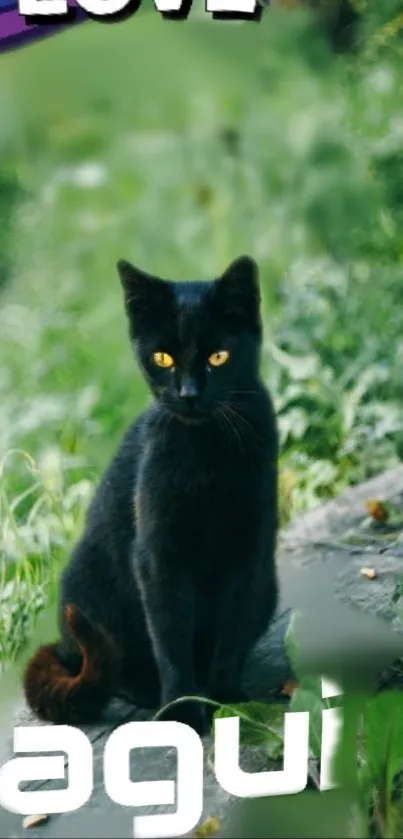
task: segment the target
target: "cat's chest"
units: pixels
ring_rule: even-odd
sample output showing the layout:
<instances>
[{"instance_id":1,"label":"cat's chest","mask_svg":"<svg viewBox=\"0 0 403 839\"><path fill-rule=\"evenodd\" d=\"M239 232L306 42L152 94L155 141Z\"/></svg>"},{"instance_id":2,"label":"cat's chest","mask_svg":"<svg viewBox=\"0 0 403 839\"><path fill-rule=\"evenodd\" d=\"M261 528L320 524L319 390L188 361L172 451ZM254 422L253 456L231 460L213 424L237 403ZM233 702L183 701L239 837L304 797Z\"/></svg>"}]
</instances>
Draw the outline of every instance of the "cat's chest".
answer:
<instances>
[{"instance_id":1,"label":"cat's chest","mask_svg":"<svg viewBox=\"0 0 403 839\"><path fill-rule=\"evenodd\" d=\"M225 502L231 501L232 510L243 506L247 497L252 497L263 483L266 466L265 452L249 451L242 445L228 445L227 440L199 438L193 439L189 435L181 440L176 438L151 440L145 449L139 465L136 485L137 491L143 498L147 497L155 513L163 515L174 508L184 514L188 511L194 517L199 509L205 515L206 511L216 509Z\"/></svg>"},{"instance_id":2,"label":"cat's chest","mask_svg":"<svg viewBox=\"0 0 403 839\"><path fill-rule=\"evenodd\" d=\"M183 494L204 492L209 488L227 485L235 476L239 477L245 467L245 460L239 453L228 451L213 443L205 445L191 444L185 440L182 445L176 442L171 446L160 441L150 445L140 465L139 477L143 485L150 488L164 485L169 488L171 493Z\"/></svg>"},{"instance_id":3,"label":"cat's chest","mask_svg":"<svg viewBox=\"0 0 403 839\"><path fill-rule=\"evenodd\" d=\"M238 445L229 445L226 439L220 447L215 439L187 439L183 434L183 440L153 439L144 447L137 474L134 503L137 538L157 556L175 556L175 562L182 562L186 568L192 556L192 568L198 568L200 559L203 573L221 563L223 555L235 565L256 546L265 520L275 478L274 462L268 450Z\"/></svg>"}]
</instances>

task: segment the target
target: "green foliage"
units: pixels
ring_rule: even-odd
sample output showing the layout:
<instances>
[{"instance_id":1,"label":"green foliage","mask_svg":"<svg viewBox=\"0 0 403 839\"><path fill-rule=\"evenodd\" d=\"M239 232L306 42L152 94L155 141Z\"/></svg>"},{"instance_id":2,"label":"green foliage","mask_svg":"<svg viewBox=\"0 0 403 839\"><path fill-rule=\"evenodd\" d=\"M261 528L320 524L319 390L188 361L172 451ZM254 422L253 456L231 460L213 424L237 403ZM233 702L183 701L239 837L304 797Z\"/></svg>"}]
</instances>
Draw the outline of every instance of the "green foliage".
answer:
<instances>
[{"instance_id":1,"label":"green foliage","mask_svg":"<svg viewBox=\"0 0 403 839\"><path fill-rule=\"evenodd\" d=\"M339 707L343 722L342 730L333 760L334 781L342 784L350 812L350 835L362 839L399 839L403 834L403 720L401 710L401 692L387 691L369 696L349 691L340 696L323 699L321 678L300 672L297 664L300 658L299 644L295 632L298 623L296 614L290 623L286 638L289 657L295 672L299 670L299 683L292 695L288 705L273 705L253 702L219 708L214 715L215 719L233 716L240 716L240 746L259 746L265 749L269 758L282 761L283 753L284 713L309 712L309 755L321 765L322 715L327 709Z\"/></svg>"},{"instance_id":2,"label":"green foliage","mask_svg":"<svg viewBox=\"0 0 403 839\"><path fill-rule=\"evenodd\" d=\"M223 706L214 713L214 719L236 716L240 716L240 744L247 746L263 746L271 759L281 759L283 754L284 712L308 712L310 716L309 749L311 756L320 761L322 728L322 712L331 706L331 702L321 697L321 682L320 678L304 676L292 696L289 705L281 705L252 702L230 706Z\"/></svg>"},{"instance_id":3,"label":"green foliage","mask_svg":"<svg viewBox=\"0 0 403 839\"><path fill-rule=\"evenodd\" d=\"M59 448L45 452L38 465L25 451L11 450L0 464L0 533L1 543L0 588L0 665L18 659L31 635L37 616L50 597L54 597L59 572L67 548L78 535L83 510L92 489L90 482L83 479L67 486L65 480L70 464L61 462ZM14 475L19 473L26 489L17 494L10 491L10 484L15 487Z\"/></svg>"},{"instance_id":4,"label":"green foliage","mask_svg":"<svg viewBox=\"0 0 403 839\"><path fill-rule=\"evenodd\" d=\"M321 680L317 677L304 677L295 691L292 696L289 710L295 712L308 711L310 716L310 725L309 740L310 752L316 759L320 760L321 750L322 726L322 712L330 706L327 700L322 699L321 688Z\"/></svg>"},{"instance_id":5,"label":"green foliage","mask_svg":"<svg viewBox=\"0 0 403 839\"><path fill-rule=\"evenodd\" d=\"M399 839L403 834L403 732L401 716L401 694L395 690L371 696L346 691L342 701L343 728L335 756L335 781L342 785L339 803L348 815L348 832L340 834L361 839ZM278 734L284 731L284 712L305 711L310 712L310 730L315 732L315 748L311 748L311 755L320 760L319 708L315 705L318 699L318 684L310 677L304 677L305 686L296 702L284 707L248 703L241 706L227 707L215 713L216 718L236 715L241 717L241 746L259 746L267 749L269 756L282 763L282 752ZM306 836L315 812L315 800L311 799L306 817ZM263 818L260 831L250 835L262 835L271 813L271 807ZM336 835L327 826L321 835ZM294 803L297 808L301 798L297 796ZM327 795L321 791L319 798Z\"/></svg>"},{"instance_id":6,"label":"green foliage","mask_svg":"<svg viewBox=\"0 0 403 839\"><path fill-rule=\"evenodd\" d=\"M376 696L368 702L363 715L363 732L364 752L360 770L360 782L362 789L368 794L367 805L373 805L373 818L377 823L381 837L396 836L397 821L401 808L401 795L395 796L395 782L398 775L403 769L403 720L401 712L401 694L396 691L389 691Z\"/></svg>"},{"instance_id":7,"label":"green foliage","mask_svg":"<svg viewBox=\"0 0 403 839\"><path fill-rule=\"evenodd\" d=\"M251 702L235 705L221 706L214 714L214 719L220 719L236 716L240 716L240 746L263 746L269 758L275 760L282 759L283 752L284 706L280 705Z\"/></svg>"}]
</instances>

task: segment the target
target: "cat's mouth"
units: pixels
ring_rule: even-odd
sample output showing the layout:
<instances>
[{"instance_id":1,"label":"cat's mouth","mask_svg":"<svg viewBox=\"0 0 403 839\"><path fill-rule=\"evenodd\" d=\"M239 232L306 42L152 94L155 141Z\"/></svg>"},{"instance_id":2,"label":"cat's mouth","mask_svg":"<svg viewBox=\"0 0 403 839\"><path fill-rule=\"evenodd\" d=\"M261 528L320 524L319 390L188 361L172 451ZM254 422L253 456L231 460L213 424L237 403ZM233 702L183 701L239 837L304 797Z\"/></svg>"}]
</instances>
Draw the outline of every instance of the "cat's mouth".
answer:
<instances>
[{"instance_id":1,"label":"cat's mouth","mask_svg":"<svg viewBox=\"0 0 403 839\"><path fill-rule=\"evenodd\" d=\"M199 406L183 404L179 403L172 405L171 411L175 416L178 419L182 422L189 425L199 425L206 421L208 414Z\"/></svg>"},{"instance_id":2,"label":"cat's mouth","mask_svg":"<svg viewBox=\"0 0 403 839\"><path fill-rule=\"evenodd\" d=\"M179 398L177 399L165 399L164 402L170 413L177 419L187 425L199 425L205 422L208 417L208 413L199 401L188 400Z\"/></svg>"},{"instance_id":3,"label":"cat's mouth","mask_svg":"<svg viewBox=\"0 0 403 839\"><path fill-rule=\"evenodd\" d=\"M188 415L179 413L172 411L173 416L181 422L187 425L202 425L207 419L206 415L202 416L194 415Z\"/></svg>"}]
</instances>

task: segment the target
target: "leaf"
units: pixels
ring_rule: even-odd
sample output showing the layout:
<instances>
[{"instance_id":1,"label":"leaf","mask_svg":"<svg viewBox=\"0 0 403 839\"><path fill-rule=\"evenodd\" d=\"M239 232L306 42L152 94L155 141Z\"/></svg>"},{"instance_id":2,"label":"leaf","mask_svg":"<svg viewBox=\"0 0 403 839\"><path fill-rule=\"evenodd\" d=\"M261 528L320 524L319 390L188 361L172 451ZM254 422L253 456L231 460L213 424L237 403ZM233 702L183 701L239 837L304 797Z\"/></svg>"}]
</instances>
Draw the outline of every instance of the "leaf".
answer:
<instances>
[{"instance_id":1,"label":"leaf","mask_svg":"<svg viewBox=\"0 0 403 839\"><path fill-rule=\"evenodd\" d=\"M281 759L283 752L283 739L285 706L281 705L251 702L231 706L227 705L223 706L215 712L214 719L236 716L241 717L240 728L240 745L247 746L263 746L271 759Z\"/></svg>"},{"instance_id":2,"label":"leaf","mask_svg":"<svg viewBox=\"0 0 403 839\"><path fill-rule=\"evenodd\" d=\"M397 691L385 691L370 699L365 707L363 715L363 731L366 760L374 782L380 787L381 794L391 796L394 778L403 767L403 729L402 694Z\"/></svg>"},{"instance_id":3,"label":"leaf","mask_svg":"<svg viewBox=\"0 0 403 839\"><path fill-rule=\"evenodd\" d=\"M391 603L394 605L396 604L402 599L403 595L403 579L402 577L397 580L391 599Z\"/></svg>"},{"instance_id":4,"label":"leaf","mask_svg":"<svg viewBox=\"0 0 403 839\"><path fill-rule=\"evenodd\" d=\"M28 829L33 828L45 823L49 819L49 815L44 814L36 815L30 815L26 816L23 820L23 829Z\"/></svg>"},{"instance_id":5,"label":"leaf","mask_svg":"<svg viewBox=\"0 0 403 839\"><path fill-rule=\"evenodd\" d=\"M220 820L216 817L208 816L204 822L194 831L193 836L198 839L214 835L220 830Z\"/></svg>"},{"instance_id":6,"label":"leaf","mask_svg":"<svg viewBox=\"0 0 403 839\"><path fill-rule=\"evenodd\" d=\"M272 342L271 345L271 353L274 359L279 365L287 370L288 374L292 380L306 380L314 377L317 373L319 365L319 360L317 354L308 354L304 356L298 355L293 355L283 350Z\"/></svg>"},{"instance_id":7,"label":"leaf","mask_svg":"<svg viewBox=\"0 0 403 839\"><path fill-rule=\"evenodd\" d=\"M267 738L265 742L265 749L267 754L270 759L274 761L278 761L282 759L284 752L284 741L282 736L275 736L274 734L270 734Z\"/></svg>"},{"instance_id":8,"label":"leaf","mask_svg":"<svg viewBox=\"0 0 403 839\"><path fill-rule=\"evenodd\" d=\"M287 442L289 437L299 440L303 438L309 425L309 418L307 412L301 408L295 407L290 409L284 414L279 416L278 421L283 443Z\"/></svg>"},{"instance_id":9,"label":"leaf","mask_svg":"<svg viewBox=\"0 0 403 839\"><path fill-rule=\"evenodd\" d=\"M299 687L304 690L312 694L322 701L325 707L325 703L322 699L322 679L318 676L303 676L300 682Z\"/></svg>"},{"instance_id":10,"label":"leaf","mask_svg":"<svg viewBox=\"0 0 403 839\"><path fill-rule=\"evenodd\" d=\"M309 744L310 750L316 759L320 759L321 751L322 727L322 711L327 707L321 696L321 681L319 677L308 677L301 681L301 686L293 693L288 710L291 712L300 712L305 711L309 712Z\"/></svg>"},{"instance_id":11,"label":"leaf","mask_svg":"<svg viewBox=\"0 0 403 839\"><path fill-rule=\"evenodd\" d=\"M386 501L383 503L387 513L387 517L388 525L392 527L401 527L403 523L403 513L401 508L392 502Z\"/></svg>"},{"instance_id":12,"label":"leaf","mask_svg":"<svg viewBox=\"0 0 403 839\"><path fill-rule=\"evenodd\" d=\"M377 575L375 569L366 567L364 567L360 569L361 576L362 575L370 579L375 579Z\"/></svg>"}]
</instances>

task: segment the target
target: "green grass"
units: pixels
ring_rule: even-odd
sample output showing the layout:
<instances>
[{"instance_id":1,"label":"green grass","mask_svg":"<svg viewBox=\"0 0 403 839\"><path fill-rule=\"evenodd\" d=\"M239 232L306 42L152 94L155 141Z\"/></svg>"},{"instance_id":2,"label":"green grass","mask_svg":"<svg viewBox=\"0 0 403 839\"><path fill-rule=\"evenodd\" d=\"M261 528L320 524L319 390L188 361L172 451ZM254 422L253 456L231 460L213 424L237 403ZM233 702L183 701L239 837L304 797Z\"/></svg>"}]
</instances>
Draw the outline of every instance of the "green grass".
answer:
<instances>
[{"instance_id":1,"label":"green grass","mask_svg":"<svg viewBox=\"0 0 403 839\"><path fill-rule=\"evenodd\" d=\"M266 334L264 373L275 399L281 434L282 522L400 460L403 437L402 382L403 341L402 128L401 46L371 46L358 57L333 57L306 15L271 10L261 25L212 23L196 11L185 24L165 21L149 6L129 21L111 26L91 22L0 59L0 219L0 243L7 276L0 293L0 422L2 569L0 657L4 663L20 658L44 604L54 599L58 574L80 529L86 504L126 425L147 404L148 394L131 357L116 262L121 256L161 276L182 278L214 276L242 251L253 254L261 266Z\"/></svg>"}]
</instances>

